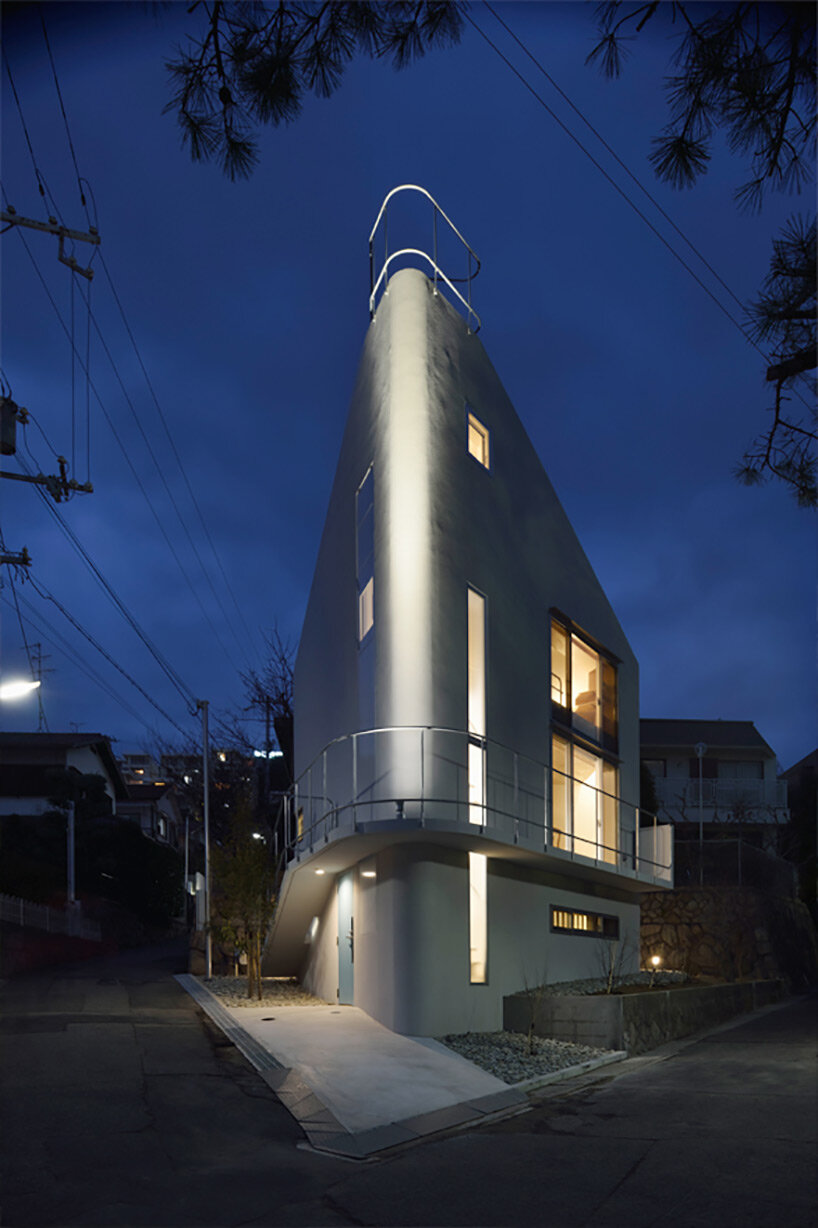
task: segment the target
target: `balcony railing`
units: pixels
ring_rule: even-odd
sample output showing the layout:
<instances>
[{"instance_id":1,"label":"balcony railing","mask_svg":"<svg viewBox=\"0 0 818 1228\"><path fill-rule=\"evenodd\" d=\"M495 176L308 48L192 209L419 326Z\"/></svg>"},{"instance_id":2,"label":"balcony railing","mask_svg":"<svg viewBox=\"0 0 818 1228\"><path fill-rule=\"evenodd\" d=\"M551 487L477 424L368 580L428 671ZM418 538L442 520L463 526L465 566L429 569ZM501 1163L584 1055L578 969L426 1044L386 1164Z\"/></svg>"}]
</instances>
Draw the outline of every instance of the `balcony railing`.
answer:
<instances>
[{"instance_id":1,"label":"balcony railing","mask_svg":"<svg viewBox=\"0 0 818 1228\"><path fill-rule=\"evenodd\" d=\"M361 731L332 741L293 785L286 814L284 856L289 859L353 832L386 830L394 826L476 833L503 843L656 883L672 885L672 829L624 799L574 779L497 742L452 729L414 726ZM552 790L554 777L564 777L569 795L579 789L583 796L583 825L574 827L569 811L561 826L553 823ZM469 776L469 750L477 746L481 753L482 779L477 785Z\"/></svg>"},{"instance_id":2,"label":"balcony railing","mask_svg":"<svg viewBox=\"0 0 818 1228\"><path fill-rule=\"evenodd\" d=\"M740 808L743 812L758 811L758 821L763 821L764 817L773 818L774 812L787 808L787 782L779 781L736 778L702 779L701 786L701 804L705 808L732 811ZM668 810L683 807L690 812L689 817L695 820L699 802L699 781L695 778L660 778L655 780L657 798Z\"/></svg>"}]
</instances>

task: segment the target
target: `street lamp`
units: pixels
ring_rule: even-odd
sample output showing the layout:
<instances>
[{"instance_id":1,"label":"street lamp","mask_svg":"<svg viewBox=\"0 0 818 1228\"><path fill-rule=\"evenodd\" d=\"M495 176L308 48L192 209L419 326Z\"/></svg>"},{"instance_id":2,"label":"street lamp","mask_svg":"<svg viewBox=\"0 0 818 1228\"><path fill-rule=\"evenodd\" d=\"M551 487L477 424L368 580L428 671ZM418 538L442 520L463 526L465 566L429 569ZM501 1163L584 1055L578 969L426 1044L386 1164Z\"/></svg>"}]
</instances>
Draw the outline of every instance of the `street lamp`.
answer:
<instances>
[{"instance_id":1,"label":"street lamp","mask_svg":"<svg viewBox=\"0 0 818 1228\"><path fill-rule=\"evenodd\" d=\"M13 700L22 697L41 686L41 682L38 680L33 681L19 680L15 680L0 684L0 701Z\"/></svg>"}]
</instances>

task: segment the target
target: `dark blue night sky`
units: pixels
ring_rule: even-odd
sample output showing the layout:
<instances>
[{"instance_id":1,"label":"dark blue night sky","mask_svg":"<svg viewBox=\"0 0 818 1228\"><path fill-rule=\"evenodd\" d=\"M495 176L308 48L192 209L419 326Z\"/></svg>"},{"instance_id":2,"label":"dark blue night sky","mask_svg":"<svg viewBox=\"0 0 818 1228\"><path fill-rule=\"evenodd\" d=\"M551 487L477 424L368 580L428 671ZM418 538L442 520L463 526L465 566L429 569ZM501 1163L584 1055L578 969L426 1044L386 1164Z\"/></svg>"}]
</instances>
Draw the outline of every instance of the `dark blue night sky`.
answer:
<instances>
[{"instance_id":1,"label":"dark blue night sky","mask_svg":"<svg viewBox=\"0 0 818 1228\"><path fill-rule=\"evenodd\" d=\"M483 260L473 293L485 345L640 660L642 715L753 720L786 768L816 746L815 521L779 486L745 489L731 475L744 449L765 423L764 363L704 291L470 26L459 48L436 52L401 74L382 62L356 61L331 100L309 99L296 124L261 135L261 164L249 182L230 184L215 165L194 165L180 146L164 62L194 21L180 3L154 18L139 4L43 6L79 167L91 185L105 261L210 536L205 534L102 267L97 262L90 302L118 375L92 329L91 374L106 411L91 394L91 495L78 496L58 509L122 601L194 695L210 699L216 718L243 701L237 671L258 662L263 630L298 637L368 313L368 233L385 193L398 183L421 183L435 196ZM770 241L791 211L812 209L812 199L770 197L759 217L738 214L731 197L746 168L720 144L706 177L682 194L657 183L647 162L651 139L664 123L661 83L670 53L669 26L657 20L636 44L623 79L610 83L583 62L595 39L592 4L505 3L501 15L743 302L755 295L769 263ZM0 522L7 551L30 549L32 581L15 584L28 638L48 653L42 700L50 729L100 730L116 738L119 753L181 735L33 587L50 592L186 732L197 729L185 703L89 573L31 486L1 482ZM55 469L40 426L57 453L72 454L72 366L70 345L18 232L2 236L2 370L13 397L33 414L24 457L35 470ZM5 47L39 167L67 225L86 227L36 5L6 18ZM740 310L482 5L469 12L736 316ZM29 218L45 216L8 77L3 77L3 174L6 201ZM72 274L57 261L57 239L26 230L24 238L69 329ZM9 582L2 589L2 674L9 678L29 670ZM77 478L85 479L85 380L74 371ZM29 700L1 712L5 729L37 728L37 703ZM129 704L127 710L62 652L63 639ZM406 239L420 239L427 217L407 209ZM75 337L85 353L85 314L74 294Z\"/></svg>"}]
</instances>

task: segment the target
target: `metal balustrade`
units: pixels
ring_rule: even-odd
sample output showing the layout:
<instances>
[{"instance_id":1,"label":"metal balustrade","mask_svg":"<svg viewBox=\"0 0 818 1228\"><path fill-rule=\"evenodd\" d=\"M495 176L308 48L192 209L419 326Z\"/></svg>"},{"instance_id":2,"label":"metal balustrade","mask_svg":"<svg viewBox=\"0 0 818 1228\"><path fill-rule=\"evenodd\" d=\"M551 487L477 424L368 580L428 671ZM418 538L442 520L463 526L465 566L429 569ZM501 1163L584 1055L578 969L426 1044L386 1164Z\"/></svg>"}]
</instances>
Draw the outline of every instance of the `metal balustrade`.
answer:
<instances>
[{"instance_id":1,"label":"metal balustrade","mask_svg":"<svg viewBox=\"0 0 818 1228\"><path fill-rule=\"evenodd\" d=\"M394 825L442 831L476 832L503 843L654 882L672 885L672 829L627 800L578 780L490 739L476 738L463 730L426 726L404 726L360 731L331 741L294 783L287 804L284 859L292 859L353 831L385 831ZM552 782L555 775L564 778L569 793L578 787L593 794L597 839L567 822L565 831L553 823ZM482 752L483 777L479 800L469 791L468 748L477 744ZM603 807L609 815L613 803L616 840L605 844L602 838Z\"/></svg>"},{"instance_id":2,"label":"metal balustrade","mask_svg":"<svg viewBox=\"0 0 818 1228\"><path fill-rule=\"evenodd\" d=\"M731 809L739 807L746 810L765 810L769 811L785 809L787 805L787 782L771 780L720 777L716 779L703 779L701 783L701 800L703 807L711 808ZM668 808L683 806L697 808L699 803L699 782L697 778L682 778L662 777L654 780L658 800Z\"/></svg>"}]
</instances>

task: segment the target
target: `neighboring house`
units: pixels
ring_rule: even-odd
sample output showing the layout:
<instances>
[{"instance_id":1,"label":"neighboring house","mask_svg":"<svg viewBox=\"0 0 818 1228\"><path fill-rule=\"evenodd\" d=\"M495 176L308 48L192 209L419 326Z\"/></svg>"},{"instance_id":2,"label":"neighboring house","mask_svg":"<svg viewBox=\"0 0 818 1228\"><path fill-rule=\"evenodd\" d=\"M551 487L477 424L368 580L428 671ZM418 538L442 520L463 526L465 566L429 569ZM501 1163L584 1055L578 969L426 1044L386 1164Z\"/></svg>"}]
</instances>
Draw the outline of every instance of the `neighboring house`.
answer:
<instances>
[{"instance_id":1,"label":"neighboring house","mask_svg":"<svg viewBox=\"0 0 818 1228\"><path fill-rule=\"evenodd\" d=\"M263 967L268 974L297 975L319 996L357 1005L394 1030L419 1035L501 1028L503 995L546 982L601 975L613 949L631 969L639 966L640 892L672 883L670 830L639 827L638 663L519 420L474 331L474 314L429 256L430 276L408 267L392 276L373 313L344 436L295 668L295 775L287 864ZM443 295L444 289L464 307L465 319Z\"/></svg>"},{"instance_id":2,"label":"neighboring house","mask_svg":"<svg viewBox=\"0 0 818 1228\"><path fill-rule=\"evenodd\" d=\"M651 770L662 820L673 822L680 837L698 836L700 822L704 838L723 838L730 835L740 836L774 853L778 847L778 831L789 819L786 782L777 778L776 755L749 720L641 719L641 762Z\"/></svg>"},{"instance_id":3,"label":"neighboring house","mask_svg":"<svg viewBox=\"0 0 818 1228\"><path fill-rule=\"evenodd\" d=\"M184 848L185 834L185 821L176 797L174 785L165 782L128 783L128 799L119 804L117 812L120 817L138 822L143 834L158 842L168 844L180 850Z\"/></svg>"},{"instance_id":4,"label":"neighboring house","mask_svg":"<svg viewBox=\"0 0 818 1228\"><path fill-rule=\"evenodd\" d=\"M105 791L110 801L110 814L116 813L117 803L126 800L127 788L107 737L98 733L74 733L0 732L0 814L41 814L54 808L53 802L55 773L65 771L102 777L105 783Z\"/></svg>"},{"instance_id":5,"label":"neighboring house","mask_svg":"<svg viewBox=\"0 0 818 1228\"><path fill-rule=\"evenodd\" d=\"M117 760L123 775L129 784L156 782L162 778L160 766L152 756L143 752L137 753L125 753Z\"/></svg>"}]
</instances>

